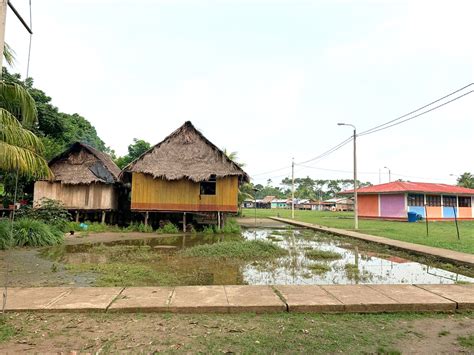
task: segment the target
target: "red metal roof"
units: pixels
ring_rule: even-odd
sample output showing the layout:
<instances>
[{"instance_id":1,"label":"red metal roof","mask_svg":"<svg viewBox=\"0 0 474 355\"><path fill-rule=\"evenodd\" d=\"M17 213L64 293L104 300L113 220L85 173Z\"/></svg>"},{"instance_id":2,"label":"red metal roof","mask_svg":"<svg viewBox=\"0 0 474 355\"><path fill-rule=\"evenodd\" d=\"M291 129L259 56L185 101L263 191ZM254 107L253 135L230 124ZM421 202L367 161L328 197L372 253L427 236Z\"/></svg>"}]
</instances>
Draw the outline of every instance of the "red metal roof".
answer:
<instances>
[{"instance_id":1,"label":"red metal roof","mask_svg":"<svg viewBox=\"0 0 474 355\"><path fill-rule=\"evenodd\" d=\"M365 187L358 189L358 194L368 194L385 193L408 192L432 193L443 194L451 194L474 195L474 189L467 188L445 184L432 183L410 182L400 182L393 182L382 184ZM343 193L353 193L353 190L343 191Z\"/></svg>"}]
</instances>

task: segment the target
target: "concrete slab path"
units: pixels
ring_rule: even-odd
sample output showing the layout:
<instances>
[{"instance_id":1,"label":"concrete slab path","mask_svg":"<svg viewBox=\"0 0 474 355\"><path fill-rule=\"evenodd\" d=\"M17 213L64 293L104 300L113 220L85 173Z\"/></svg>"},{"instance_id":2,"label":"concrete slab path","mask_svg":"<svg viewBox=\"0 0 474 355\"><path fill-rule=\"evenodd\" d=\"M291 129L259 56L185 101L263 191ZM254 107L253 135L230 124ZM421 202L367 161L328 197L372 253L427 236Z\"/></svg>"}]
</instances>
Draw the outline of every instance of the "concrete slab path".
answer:
<instances>
[{"instance_id":1,"label":"concrete slab path","mask_svg":"<svg viewBox=\"0 0 474 355\"><path fill-rule=\"evenodd\" d=\"M418 254L432 256L449 262L466 265L474 267L474 254L464 253L446 249L433 247L412 243L392 239L383 237L370 235L352 231L328 227L289 219L274 217L269 217L270 219L296 226L315 230L341 236L354 238L370 242L386 245L398 249Z\"/></svg>"},{"instance_id":2,"label":"concrete slab path","mask_svg":"<svg viewBox=\"0 0 474 355\"><path fill-rule=\"evenodd\" d=\"M112 287L108 288L94 287L69 288L63 287L9 288L6 306L6 312L34 311L97 312L160 312L193 313L278 312L282 311L297 312L319 312L323 313L346 312L364 313L369 312L430 311L474 310L474 284L458 285L327 285L323 286L313 285L251 286L195 286L173 287L132 287L128 288Z\"/></svg>"}]
</instances>

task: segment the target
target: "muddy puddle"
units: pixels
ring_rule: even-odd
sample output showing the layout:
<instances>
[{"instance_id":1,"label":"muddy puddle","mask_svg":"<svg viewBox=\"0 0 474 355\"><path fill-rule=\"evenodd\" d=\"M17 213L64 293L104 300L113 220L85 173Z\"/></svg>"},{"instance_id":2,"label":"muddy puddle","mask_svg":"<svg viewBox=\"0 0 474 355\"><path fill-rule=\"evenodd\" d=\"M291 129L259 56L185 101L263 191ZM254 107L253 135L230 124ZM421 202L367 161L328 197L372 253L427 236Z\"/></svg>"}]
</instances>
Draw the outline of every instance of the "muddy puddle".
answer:
<instances>
[{"instance_id":1,"label":"muddy puddle","mask_svg":"<svg viewBox=\"0 0 474 355\"><path fill-rule=\"evenodd\" d=\"M246 229L239 235L173 235L129 240L125 238L104 243L69 244L37 250L19 250L9 251L10 269L9 284L19 286L57 286L62 285L91 286L147 286L249 284L253 285L280 284L429 284L474 282L474 271L388 249L384 247L303 229ZM232 253L223 257L195 256L184 255L183 251L203 245L215 245L228 241L242 242L255 240L271 243L285 251L278 256L245 260L233 257Z\"/></svg>"}]
</instances>

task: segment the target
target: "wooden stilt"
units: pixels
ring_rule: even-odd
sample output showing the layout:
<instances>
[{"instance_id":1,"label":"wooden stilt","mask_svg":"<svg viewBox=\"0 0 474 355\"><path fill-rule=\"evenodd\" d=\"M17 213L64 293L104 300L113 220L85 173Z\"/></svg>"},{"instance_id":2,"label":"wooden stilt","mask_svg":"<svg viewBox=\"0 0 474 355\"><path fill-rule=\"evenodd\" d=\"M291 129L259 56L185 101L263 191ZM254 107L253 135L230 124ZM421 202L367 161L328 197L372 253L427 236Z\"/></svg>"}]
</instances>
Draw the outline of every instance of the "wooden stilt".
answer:
<instances>
[{"instance_id":1,"label":"wooden stilt","mask_svg":"<svg viewBox=\"0 0 474 355\"><path fill-rule=\"evenodd\" d=\"M79 221L79 211L76 211L76 217L75 220L77 224Z\"/></svg>"},{"instance_id":2,"label":"wooden stilt","mask_svg":"<svg viewBox=\"0 0 474 355\"><path fill-rule=\"evenodd\" d=\"M145 217L144 224L147 225L148 225L149 214L148 210L146 213L145 211Z\"/></svg>"},{"instance_id":3,"label":"wooden stilt","mask_svg":"<svg viewBox=\"0 0 474 355\"><path fill-rule=\"evenodd\" d=\"M184 212L183 215L183 232L186 232L187 231L186 224L187 223L186 220L186 212Z\"/></svg>"},{"instance_id":4,"label":"wooden stilt","mask_svg":"<svg viewBox=\"0 0 474 355\"><path fill-rule=\"evenodd\" d=\"M218 228L220 231L221 227L221 217L220 212L217 212L217 222Z\"/></svg>"},{"instance_id":5,"label":"wooden stilt","mask_svg":"<svg viewBox=\"0 0 474 355\"><path fill-rule=\"evenodd\" d=\"M102 211L101 224L105 224L106 218L106 211Z\"/></svg>"}]
</instances>

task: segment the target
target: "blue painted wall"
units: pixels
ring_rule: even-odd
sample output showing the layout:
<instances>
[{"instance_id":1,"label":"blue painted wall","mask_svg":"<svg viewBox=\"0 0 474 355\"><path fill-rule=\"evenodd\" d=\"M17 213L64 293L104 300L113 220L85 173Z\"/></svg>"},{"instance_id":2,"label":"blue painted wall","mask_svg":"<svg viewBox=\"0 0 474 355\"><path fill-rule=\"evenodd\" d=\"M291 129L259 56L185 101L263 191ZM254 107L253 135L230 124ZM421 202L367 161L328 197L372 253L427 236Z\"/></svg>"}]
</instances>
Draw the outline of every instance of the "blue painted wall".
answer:
<instances>
[{"instance_id":1,"label":"blue painted wall","mask_svg":"<svg viewBox=\"0 0 474 355\"><path fill-rule=\"evenodd\" d=\"M408 206L408 211L410 212L414 212L420 215L424 218L426 217L425 213L425 209L424 207L416 206Z\"/></svg>"},{"instance_id":2,"label":"blue painted wall","mask_svg":"<svg viewBox=\"0 0 474 355\"><path fill-rule=\"evenodd\" d=\"M454 211L453 212L453 207L443 207L443 218L455 218ZM457 208L455 208L456 212L456 216L459 216L459 213Z\"/></svg>"}]
</instances>

